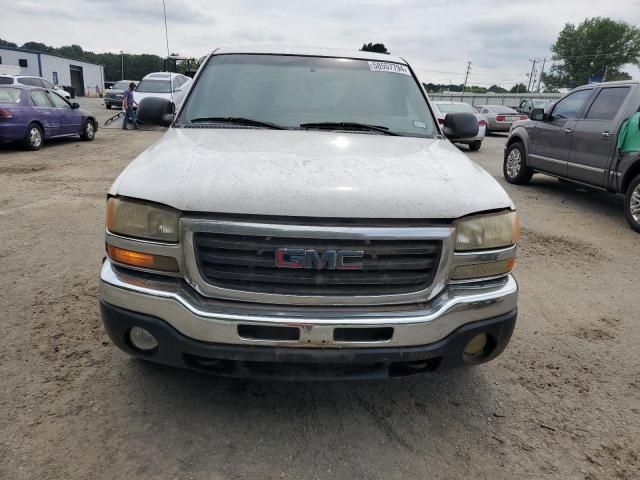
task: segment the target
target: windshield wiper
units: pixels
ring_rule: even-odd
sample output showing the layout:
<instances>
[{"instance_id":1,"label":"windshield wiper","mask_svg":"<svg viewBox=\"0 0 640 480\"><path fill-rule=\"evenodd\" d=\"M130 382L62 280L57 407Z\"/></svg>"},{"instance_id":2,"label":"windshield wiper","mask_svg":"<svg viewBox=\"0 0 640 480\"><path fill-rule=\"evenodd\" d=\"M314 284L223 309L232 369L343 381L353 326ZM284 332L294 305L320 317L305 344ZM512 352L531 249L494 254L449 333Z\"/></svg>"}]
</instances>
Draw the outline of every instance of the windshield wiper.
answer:
<instances>
[{"instance_id":1,"label":"windshield wiper","mask_svg":"<svg viewBox=\"0 0 640 480\"><path fill-rule=\"evenodd\" d=\"M286 129L286 127L273 123L261 121L249 118L239 117L202 117L200 118L191 119L189 123L226 123L238 125L253 126L265 127L268 128L282 130Z\"/></svg>"},{"instance_id":2,"label":"windshield wiper","mask_svg":"<svg viewBox=\"0 0 640 480\"><path fill-rule=\"evenodd\" d=\"M399 134L392 131L387 127L377 125L373 125L355 122L317 122L315 123L305 123L298 125L302 128L332 129L366 130L380 132L389 135L398 136Z\"/></svg>"}]
</instances>

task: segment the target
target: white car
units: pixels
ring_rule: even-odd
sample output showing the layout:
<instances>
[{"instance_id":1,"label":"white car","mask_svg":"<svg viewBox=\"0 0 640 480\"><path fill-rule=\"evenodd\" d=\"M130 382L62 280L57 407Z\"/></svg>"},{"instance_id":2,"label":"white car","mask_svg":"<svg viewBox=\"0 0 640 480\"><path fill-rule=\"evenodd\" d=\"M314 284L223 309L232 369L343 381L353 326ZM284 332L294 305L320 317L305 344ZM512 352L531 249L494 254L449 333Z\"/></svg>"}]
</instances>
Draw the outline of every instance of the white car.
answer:
<instances>
[{"instance_id":1,"label":"white car","mask_svg":"<svg viewBox=\"0 0 640 480\"><path fill-rule=\"evenodd\" d=\"M184 75L170 72L155 72L147 75L141 80L134 92L134 102L139 103L143 98L152 97L156 97L168 99L172 101L176 108L181 105L192 83L192 79Z\"/></svg>"},{"instance_id":2,"label":"white car","mask_svg":"<svg viewBox=\"0 0 640 480\"><path fill-rule=\"evenodd\" d=\"M71 99L70 93L55 85L51 82L41 77L22 75L0 75L0 85L17 84L27 85L41 87L53 91L67 100Z\"/></svg>"},{"instance_id":3,"label":"white car","mask_svg":"<svg viewBox=\"0 0 640 480\"><path fill-rule=\"evenodd\" d=\"M431 102L434 107L437 118L440 125L444 125L444 119L447 113L471 113L475 115L478 120L479 127L477 136L466 139L456 139L454 143L460 143L468 145L470 150L475 151L479 150L486 134L487 121L482 115L476 112L472 105L463 102L443 101Z\"/></svg>"}]
</instances>

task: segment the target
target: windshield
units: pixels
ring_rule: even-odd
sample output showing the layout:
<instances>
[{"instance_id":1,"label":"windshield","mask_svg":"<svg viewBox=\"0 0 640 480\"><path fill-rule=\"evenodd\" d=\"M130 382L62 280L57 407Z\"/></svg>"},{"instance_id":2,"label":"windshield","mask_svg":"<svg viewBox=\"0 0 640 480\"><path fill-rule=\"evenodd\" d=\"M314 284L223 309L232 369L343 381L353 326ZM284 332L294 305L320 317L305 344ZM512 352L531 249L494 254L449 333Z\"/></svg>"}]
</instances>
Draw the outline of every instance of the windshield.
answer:
<instances>
[{"instance_id":1,"label":"windshield","mask_svg":"<svg viewBox=\"0 0 640 480\"><path fill-rule=\"evenodd\" d=\"M120 82L116 82L112 87L112 89L117 90L127 90L130 82L126 81L118 81Z\"/></svg>"},{"instance_id":2,"label":"windshield","mask_svg":"<svg viewBox=\"0 0 640 480\"><path fill-rule=\"evenodd\" d=\"M322 123L325 129L351 129L346 125L326 125L332 123L375 125L394 133L416 136L433 136L436 130L425 100L418 86L407 67L393 63L350 59L275 55L238 55L214 55L206 65L176 123L183 124L209 119L240 118L272 123L286 128L313 128L307 124ZM357 130L371 134L375 130Z\"/></svg>"},{"instance_id":3,"label":"windshield","mask_svg":"<svg viewBox=\"0 0 640 480\"><path fill-rule=\"evenodd\" d=\"M462 103L436 103L438 109L443 113L458 113L462 112L471 113L476 113L472 106L470 104Z\"/></svg>"},{"instance_id":4,"label":"windshield","mask_svg":"<svg viewBox=\"0 0 640 480\"><path fill-rule=\"evenodd\" d=\"M148 93L170 93L171 89L171 83L169 79L158 80L156 79L142 79L136 89L137 92Z\"/></svg>"},{"instance_id":5,"label":"windshield","mask_svg":"<svg viewBox=\"0 0 640 480\"><path fill-rule=\"evenodd\" d=\"M0 87L0 103L19 103L21 95L21 90L16 88Z\"/></svg>"}]
</instances>

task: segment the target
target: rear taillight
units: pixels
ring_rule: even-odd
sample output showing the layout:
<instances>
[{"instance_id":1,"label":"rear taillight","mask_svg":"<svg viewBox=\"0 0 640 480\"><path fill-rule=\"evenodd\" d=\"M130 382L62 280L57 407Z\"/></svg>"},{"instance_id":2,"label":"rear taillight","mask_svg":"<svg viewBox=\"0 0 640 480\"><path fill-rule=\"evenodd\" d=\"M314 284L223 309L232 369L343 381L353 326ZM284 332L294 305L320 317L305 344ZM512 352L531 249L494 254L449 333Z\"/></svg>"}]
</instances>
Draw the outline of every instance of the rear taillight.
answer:
<instances>
[{"instance_id":1,"label":"rear taillight","mask_svg":"<svg viewBox=\"0 0 640 480\"><path fill-rule=\"evenodd\" d=\"M503 115L497 115L496 117L496 121L503 121L505 120L505 116Z\"/></svg>"},{"instance_id":2,"label":"rear taillight","mask_svg":"<svg viewBox=\"0 0 640 480\"><path fill-rule=\"evenodd\" d=\"M526 115L521 115L520 118L522 120L528 120L528 116Z\"/></svg>"},{"instance_id":3,"label":"rear taillight","mask_svg":"<svg viewBox=\"0 0 640 480\"><path fill-rule=\"evenodd\" d=\"M486 126L487 124L486 120L482 119L483 120L479 120L479 126Z\"/></svg>"},{"instance_id":4,"label":"rear taillight","mask_svg":"<svg viewBox=\"0 0 640 480\"><path fill-rule=\"evenodd\" d=\"M13 118L13 115L11 111L4 109L0 109L0 118L6 119L10 119Z\"/></svg>"}]
</instances>

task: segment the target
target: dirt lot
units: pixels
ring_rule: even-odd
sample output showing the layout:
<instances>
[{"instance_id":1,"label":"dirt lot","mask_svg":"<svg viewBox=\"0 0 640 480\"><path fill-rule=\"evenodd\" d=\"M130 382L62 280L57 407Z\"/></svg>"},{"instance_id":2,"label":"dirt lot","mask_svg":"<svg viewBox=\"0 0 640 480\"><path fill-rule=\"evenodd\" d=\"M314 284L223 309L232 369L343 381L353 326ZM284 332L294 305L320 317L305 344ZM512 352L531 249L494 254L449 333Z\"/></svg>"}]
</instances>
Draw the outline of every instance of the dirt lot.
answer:
<instances>
[{"instance_id":1,"label":"dirt lot","mask_svg":"<svg viewBox=\"0 0 640 480\"><path fill-rule=\"evenodd\" d=\"M103 252L103 218L106 191L118 173L137 155L161 135L159 131L124 132L116 128L100 130L94 143L67 140L52 142L37 153L0 146L0 355L0 479L107 479L134 478L205 479L284 478L296 479L525 478L629 479L640 478L640 318L638 281L640 237L625 225L621 198L539 176L527 187L507 187L521 213L523 235L516 274L521 286L519 322L508 350L494 362L480 367L389 382L309 384L236 381L136 362L112 346L103 330L98 311L97 275ZM501 180L501 154L505 136L494 136L472 157ZM97 99L80 101L105 119L108 113Z\"/></svg>"}]
</instances>

